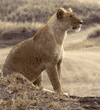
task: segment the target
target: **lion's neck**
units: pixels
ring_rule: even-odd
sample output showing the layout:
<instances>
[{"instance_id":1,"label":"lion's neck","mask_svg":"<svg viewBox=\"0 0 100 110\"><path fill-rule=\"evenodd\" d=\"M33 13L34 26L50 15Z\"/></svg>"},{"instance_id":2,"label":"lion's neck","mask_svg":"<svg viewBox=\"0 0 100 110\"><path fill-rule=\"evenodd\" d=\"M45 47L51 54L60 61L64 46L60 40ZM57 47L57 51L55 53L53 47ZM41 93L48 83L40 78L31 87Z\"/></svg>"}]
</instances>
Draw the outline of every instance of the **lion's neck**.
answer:
<instances>
[{"instance_id":1,"label":"lion's neck","mask_svg":"<svg viewBox=\"0 0 100 110\"><path fill-rule=\"evenodd\" d=\"M47 24L48 28L49 26L49 31L52 36L53 36L56 41L56 42L58 45L62 45L64 40L67 35L67 31L69 28L69 27L65 29L66 28L62 26L60 21L58 19L57 21L56 15L56 13L50 20Z\"/></svg>"}]
</instances>

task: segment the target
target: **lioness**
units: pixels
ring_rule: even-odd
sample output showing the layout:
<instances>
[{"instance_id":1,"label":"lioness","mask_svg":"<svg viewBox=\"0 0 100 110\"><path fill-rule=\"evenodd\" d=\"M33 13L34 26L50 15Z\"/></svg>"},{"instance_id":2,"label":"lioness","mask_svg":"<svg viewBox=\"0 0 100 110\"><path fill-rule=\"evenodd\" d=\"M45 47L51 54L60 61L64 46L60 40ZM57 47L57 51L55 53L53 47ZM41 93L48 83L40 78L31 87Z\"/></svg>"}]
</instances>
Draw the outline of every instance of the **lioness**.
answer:
<instances>
[{"instance_id":1,"label":"lioness","mask_svg":"<svg viewBox=\"0 0 100 110\"><path fill-rule=\"evenodd\" d=\"M60 76L61 70L61 66L63 51L63 44L64 38L65 38L67 33L66 33L68 29L79 30L80 30L82 22L82 20L75 15L70 7L68 10L62 9L64 8L59 8L57 11L47 23L44 27L39 30L34 36L34 37L28 39L15 45L8 55L5 61L3 68L3 74L5 75L9 74L10 75L14 73L19 73L21 74L28 79L28 80L33 82L33 84L39 87L42 86L42 71L46 70L54 90L57 94L63 94L63 91L61 87Z\"/></svg>"}]
</instances>

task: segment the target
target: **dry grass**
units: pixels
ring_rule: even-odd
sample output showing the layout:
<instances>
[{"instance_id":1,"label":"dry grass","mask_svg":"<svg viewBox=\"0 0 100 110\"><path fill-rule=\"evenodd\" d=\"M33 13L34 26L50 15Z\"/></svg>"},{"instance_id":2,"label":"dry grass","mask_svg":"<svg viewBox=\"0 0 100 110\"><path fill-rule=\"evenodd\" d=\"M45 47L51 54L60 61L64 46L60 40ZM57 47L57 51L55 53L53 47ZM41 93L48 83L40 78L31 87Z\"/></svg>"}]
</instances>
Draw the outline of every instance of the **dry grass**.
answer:
<instances>
[{"instance_id":1,"label":"dry grass","mask_svg":"<svg viewBox=\"0 0 100 110\"><path fill-rule=\"evenodd\" d=\"M71 110L73 109L72 102L73 104L75 103L76 110L77 108L81 108L79 102L78 104L76 99L67 98L63 98L59 97L55 94L43 91L42 89L37 88L31 83L24 78L20 76L11 76L13 77L8 77L0 78L0 109L6 110L10 109L11 110L35 110L39 109L44 110L52 110L50 109L59 110L57 109L62 110Z\"/></svg>"},{"instance_id":2,"label":"dry grass","mask_svg":"<svg viewBox=\"0 0 100 110\"><path fill-rule=\"evenodd\" d=\"M4 46L14 45L26 39L34 36L34 35L37 31L38 30L45 25L42 23L37 23L39 22L33 23L35 22L31 23L27 22L24 23L20 22L21 23L13 22L15 23L12 22L0 21L0 26L1 24L0 31L0 45L1 43L0 47L6 47Z\"/></svg>"},{"instance_id":3,"label":"dry grass","mask_svg":"<svg viewBox=\"0 0 100 110\"><path fill-rule=\"evenodd\" d=\"M2 32L3 33L5 31L11 31L12 29L18 31L19 32L21 31L17 29L19 29L25 27L23 28L30 29L27 31L31 31L33 29L37 30L36 31L41 28L44 24L38 22L34 23L35 22L31 23L30 23L26 21L25 23L19 22L20 23L14 22L10 22L2 21L4 22L0 21L0 26L1 24L0 31L1 29L0 34Z\"/></svg>"},{"instance_id":4,"label":"dry grass","mask_svg":"<svg viewBox=\"0 0 100 110\"><path fill-rule=\"evenodd\" d=\"M0 0L0 8L1 6L0 11L0 19L3 20L7 17L6 16L10 14L14 11L19 7L25 5L26 2L22 0Z\"/></svg>"},{"instance_id":5,"label":"dry grass","mask_svg":"<svg viewBox=\"0 0 100 110\"><path fill-rule=\"evenodd\" d=\"M99 3L100 5L99 1L94 1L96 2L91 1L91 2L86 1L82 1L78 0L77 1L71 0L49 0L51 1L45 0L37 0L39 1L31 0L5 0L5 2L3 1L0 2L0 4L2 7L0 14L1 16L1 18L4 22L4 20L9 21L22 22L20 21L25 22L25 21L32 22L37 22L46 23L57 10L60 7L64 7L66 9L69 7L71 7L74 11L76 13L84 20L84 24L88 24L89 25L91 23L99 22Z\"/></svg>"},{"instance_id":6,"label":"dry grass","mask_svg":"<svg viewBox=\"0 0 100 110\"><path fill-rule=\"evenodd\" d=\"M69 6L70 7L72 8L74 12L78 14L78 16L82 18L84 22L83 27L88 27L90 24L92 25L97 22L98 24L100 20L99 15L99 1L96 1L94 4L92 0L91 2L83 1L85 2L77 0L77 2L73 0L57 0L59 1L53 0L49 1L45 0L38 0L38 2L33 0L9 0L11 1L7 0L3 1L4 0L0 1L1 8L0 13L0 19L3 21L0 21L0 26L1 24L0 31L0 41L1 45L0 47L5 47L5 45L14 45L19 42L24 40L30 37L34 37L33 36L37 31L39 29L46 23L57 10L60 7L64 7L66 10ZM16 38L18 39L16 40L12 40ZM1 39L3 40L5 41L1 41ZM88 26L84 26L87 25L89 25ZM49 8L48 6L49 4ZM84 46L83 44L82 46ZM34 23L35 22L37 23ZM8 41L9 40L11 41ZM70 46L69 47L70 49Z\"/></svg>"}]
</instances>

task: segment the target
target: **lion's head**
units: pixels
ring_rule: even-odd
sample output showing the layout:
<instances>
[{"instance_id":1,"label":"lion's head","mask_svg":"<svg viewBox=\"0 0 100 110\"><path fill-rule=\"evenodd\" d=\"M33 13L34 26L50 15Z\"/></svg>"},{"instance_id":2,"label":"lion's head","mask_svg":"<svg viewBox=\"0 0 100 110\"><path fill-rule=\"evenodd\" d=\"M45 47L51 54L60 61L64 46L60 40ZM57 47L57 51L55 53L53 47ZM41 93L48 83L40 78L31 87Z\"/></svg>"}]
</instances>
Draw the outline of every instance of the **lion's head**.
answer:
<instances>
[{"instance_id":1,"label":"lion's head","mask_svg":"<svg viewBox=\"0 0 100 110\"><path fill-rule=\"evenodd\" d=\"M68 10L62 9L64 8L59 8L57 11L56 16L57 14L57 18L60 22L61 21L62 24L61 25L60 27L65 30L70 29L72 29L76 31L80 31L82 23L84 22L78 17L76 15L72 10L70 7ZM62 21L63 21L64 22L62 22Z\"/></svg>"}]
</instances>

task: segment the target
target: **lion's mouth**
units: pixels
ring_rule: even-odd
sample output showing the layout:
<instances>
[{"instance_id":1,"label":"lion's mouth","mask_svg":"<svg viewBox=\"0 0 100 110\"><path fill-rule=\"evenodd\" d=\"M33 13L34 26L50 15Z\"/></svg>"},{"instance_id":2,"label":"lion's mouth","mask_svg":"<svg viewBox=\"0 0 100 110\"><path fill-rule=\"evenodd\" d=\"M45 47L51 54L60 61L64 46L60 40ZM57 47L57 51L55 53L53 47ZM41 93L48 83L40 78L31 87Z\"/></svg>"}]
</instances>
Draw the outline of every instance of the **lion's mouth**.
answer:
<instances>
[{"instance_id":1,"label":"lion's mouth","mask_svg":"<svg viewBox=\"0 0 100 110\"><path fill-rule=\"evenodd\" d=\"M78 27L72 27L73 31L74 30Z\"/></svg>"},{"instance_id":2,"label":"lion's mouth","mask_svg":"<svg viewBox=\"0 0 100 110\"><path fill-rule=\"evenodd\" d=\"M74 26L71 28L77 32L79 32L81 29L81 25L77 26L79 27Z\"/></svg>"}]
</instances>

